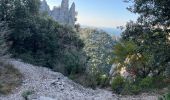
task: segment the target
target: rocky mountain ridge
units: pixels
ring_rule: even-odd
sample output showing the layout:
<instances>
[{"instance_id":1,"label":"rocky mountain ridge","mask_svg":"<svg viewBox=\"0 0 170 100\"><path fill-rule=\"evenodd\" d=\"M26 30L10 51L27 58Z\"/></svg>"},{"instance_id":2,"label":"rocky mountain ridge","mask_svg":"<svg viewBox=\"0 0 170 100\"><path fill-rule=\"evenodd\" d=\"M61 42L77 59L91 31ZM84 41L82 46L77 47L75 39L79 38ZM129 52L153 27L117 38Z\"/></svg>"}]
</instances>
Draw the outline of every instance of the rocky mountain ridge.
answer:
<instances>
[{"instance_id":1,"label":"rocky mountain ridge","mask_svg":"<svg viewBox=\"0 0 170 100\"><path fill-rule=\"evenodd\" d=\"M61 6L57 7L55 6L51 11L49 6L50 5L48 5L46 0L42 0L44 1L41 1L40 10L40 12L45 12L55 20L59 23L63 25L65 25L69 26L74 27L76 19L76 14L77 14L75 10L75 5L74 1L69 9L69 0L62 0Z\"/></svg>"}]
</instances>

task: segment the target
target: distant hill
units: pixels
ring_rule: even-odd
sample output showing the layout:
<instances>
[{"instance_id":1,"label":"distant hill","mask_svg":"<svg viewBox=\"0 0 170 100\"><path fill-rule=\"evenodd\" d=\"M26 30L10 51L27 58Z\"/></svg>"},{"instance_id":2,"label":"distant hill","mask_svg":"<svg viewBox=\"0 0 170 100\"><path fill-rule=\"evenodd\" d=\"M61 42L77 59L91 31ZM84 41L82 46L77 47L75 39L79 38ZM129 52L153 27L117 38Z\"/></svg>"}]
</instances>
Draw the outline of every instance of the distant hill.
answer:
<instances>
[{"instance_id":1,"label":"distant hill","mask_svg":"<svg viewBox=\"0 0 170 100\"><path fill-rule=\"evenodd\" d=\"M104 30L106 32L111 35L120 36L122 32L122 30L115 28L102 27L100 28L98 28Z\"/></svg>"},{"instance_id":2,"label":"distant hill","mask_svg":"<svg viewBox=\"0 0 170 100\"><path fill-rule=\"evenodd\" d=\"M118 37L120 37L120 36L122 32L122 30L116 28L106 27L96 27L83 25L80 27L85 28L92 28L105 31L107 33L112 36L114 35Z\"/></svg>"}]
</instances>

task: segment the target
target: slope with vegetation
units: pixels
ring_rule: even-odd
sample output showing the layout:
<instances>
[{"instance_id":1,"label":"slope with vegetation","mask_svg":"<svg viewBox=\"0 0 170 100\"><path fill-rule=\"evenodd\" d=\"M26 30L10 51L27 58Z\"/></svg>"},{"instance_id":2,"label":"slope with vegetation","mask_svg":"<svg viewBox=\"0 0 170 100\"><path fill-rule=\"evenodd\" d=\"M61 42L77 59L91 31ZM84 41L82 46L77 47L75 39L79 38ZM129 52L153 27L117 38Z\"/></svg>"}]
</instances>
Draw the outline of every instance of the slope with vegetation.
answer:
<instances>
[{"instance_id":1,"label":"slope with vegetation","mask_svg":"<svg viewBox=\"0 0 170 100\"><path fill-rule=\"evenodd\" d=\"M13 65L7 63L3 60L0 60L0 95L5 95L11 93L14 89L15 91L15 88L20 86L22 82L22 75L19 71L19 70L13 67Z\"/></svg>"},{"instance_id":2,"label":"slope with vegetation","mask_svg":"<svg viewBox=\"0 0 170 100\"><path fill-rule=\"evenodd\" d=\"M84 43L84 47L83 50L86 54L87 55L86 72L86 77L84 81L86 83L85 86L90 86L94 88L97 86L107 86L109 81L108 79L109 73L110 67L111 69L111 65L110 61L113 55L112 52L113 47L114 43L114 41L110 35L109 35L105 32L101 30L89 28L80 28L79 31L80 38L82 39Z\"/></svg>"},{"instance_id":3,"label":"slope with vegetation","mask_svg":"<svg viewBox=\"0 0 170 100\"><path fill-rule=\"evenodd\" d=\"M132 12L140 14L137 22L128 22L119 41L114 41L106 32L88 29L79 29L79 26L76 27L79 34L73 29L59 24L47 15L43 14L39 12L40 0L0 0L0 56L11 53L12 57L21 59L26 62L36 65L43 66L62 73L68 76L78 82L90 87L102 86L111 87L113 91L119 94L138 94L144 92L165 93L166 94L160 97L161 100L169 100L169 91L167 87L170 83L170 31L170 10L169 6L170 2L169 0L127 0L127 2L132 2L133 5L128 9ZM22 82L20 72L16 69L19 69L23 75L25 75L24 86L23 84L18 92L1 99L11 100L17 96L22 94L25 99L29 98L29 95L35 95L37 98L48 94L49 97L53 97L66 99L70 98L85 99L107 99L114 99L110 91L98 91L85 89L79 85L78 85L59 74L51 71L45 68L37 67L19 62L14 60L15 61L10 61L15 67L15 68L11 65L0 63L0 93L8 93ZM111 71L114 71L114 75L109 76L109 72L112 62L116 67ZM126 72L126 77L122 75L122 71ZM4 78L6 77L12 78L9 81ZM102 92L104 92L103 97L101 97ZM159 90L166 90L162 92ZM31 89L33 90L26 90Z\"/></svg>"},{"instance_id":4,"label":"slope with vegetation","mask_svg":"<svg viewBox=\"0 0 170 100\"><path fill-rule=\"evenodd\" d=\"M37 65L45 66L51 68L56 71L62 72L63 74L68 75L78 73L82 73L80 72L84 70L84 64L85 62L83 58L84 56L82 49L83 47L83 42L80 40L75 31L74 32L71 28L60 25L48 16L43 14L39 13L40 0L2 0L0 3L0 19L1 23L2 21L7 23L11 31L6 41L11 43L9 50L9 51L13 56L14 57L19 58L27 62Z\"/></svg>"},{"instance_id":5,"label":"slope with vegetation","mask_svg":"<svg viewBox=\"0 0 170 100\"><path fill-rule=\"evenodd\" d=\"M170 84L169 79L170 81L169 75L170 69L169 71L170 64L169 66L170 58L170 45L169 34L170 20L169 22L170 16L170 6L169 8L170 1L168 0L133 0L125 0L133 5L128 8L131 12L139 14L139 19L135 22L132 21L128 23L127 24L120 40L116 45L114 48L114 53L115 55L113 59L113 63L116 64L116 68L118 71L117 76L113 79L112 86L113 89L118 92L121 93L127 92L128 94L132 92L133 93L137 93L145 91L152 91L156 89L159 91L159 88L165 88ZM127 78L124 78L119 75L122 68L125 68L126 70L129 74ZM169 96L167 99L164 100L168 100ZM119 84L116 83L121 83Z\"/></svg>"}]
</instances>

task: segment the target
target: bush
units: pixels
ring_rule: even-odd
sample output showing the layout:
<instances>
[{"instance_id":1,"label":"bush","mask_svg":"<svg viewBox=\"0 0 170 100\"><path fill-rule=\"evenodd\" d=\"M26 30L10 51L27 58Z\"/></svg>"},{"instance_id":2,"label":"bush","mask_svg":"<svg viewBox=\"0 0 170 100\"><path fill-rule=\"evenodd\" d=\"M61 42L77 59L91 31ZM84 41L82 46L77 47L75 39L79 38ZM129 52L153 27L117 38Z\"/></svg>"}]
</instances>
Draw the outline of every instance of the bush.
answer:
<instances>
[{"instance_id":1,"label":"bush","mask_svg":"<svg viewBox=\"0 0 170 100\"><path fill-rule=\"evenodd\" d=\"M69 77L69 78L78 83L84 86L85 87L89 87L93 89L96 89L97 85L98 87L98 82L96 76L91 75L86 73L81 73L77 74L71 74Z\"/></svg>"},{"instance_id":2,"label":"bush","mask_svg":"<svg viewBox=\"0 0 170 100\"><path fill-rule=\"evenodd\" d=\"M127 95L131 94L135 94L135 95L140 93L141 92L141 88L137 83L129 81L130 80L126 80L125 83L123 90L121 94Z\"/></svg>"},{"instance_id":3,"label":"bush","mask_svg":"<svg viewBox=\"0 0 170 100\"><path fill-rule=\"evenodd\" d=\"M102 87L106 87L109 86L109 78L106 74L103 74L99 75L99 77L97 79L98 86Z\"/></svg>"},{"instance_id":4,"label":"bush","mask_svg":"<svg viewBox=\"0 0 170 100\"><path fill-rule=\"evenodd\" d=\"M0 94L7 94L9 93L14 89L21 84L22 80L22 76L21 73L10 64L6 64L5 61L0 61Z\"/></svg>"},{"instance_id":5,"label":"bush","mask_svg":"<svg viewBox=\"0 0 170 100\"><path fill-rule=\"evenodd\" d=\"M117 76L112 80L111 85L112 89L117 93L120 94L123 90L125 83L125 82L124 78L120 76Z\"/></svg>"},{"instance_id":6,"label":"bush","mask_svg":"<svg viewBox=\"0 0 170 100\"><path fill-rule=\"evenodd\" d=\"M131 90L131 85L133 85L129 82L131 81L126 80L123 90L122 90L121 94L125 95L128 94L132 94L130 90Z\"/></svg>"},{"instance_id":7,"label":"bush","mask_svg":"<svg viewBox=\"0 0 170 100\"><path fill-rule=\"evenodd\" d=\"M139 84L140 87L144 89L148 89L152 87L153 82L153 78L151 77L147 77L143 79L142 79Z\"/></svg>"},{"instance_id":8,"label":"bush","mask_svg":"<svg viewBox=\"0 0 170 100\"><path fill-rule=\"evenodd\" d=\"M37 16L33 19L32 19L34 23L30 22L29 24L31 24L28 30L31 30L28 36L24 36L24 34L22 34L24 38L24 39L17 35L15 31L14 31L10 34L10 38L9 40L13 42L12 47L11 45L10 51L13 55L14 57L19 58L34 65L43 66L53 69L55 71L61 72L65 75L67 75L81 73L84 71L85 61L86 56L82 51L83 45L84 45L82 41L79 38L76 32L75 32L71 29L60 25L56 22L53 20L49 18L44 18ZM58 65L62 63L62 66ZM19 29L20 30L24 31L25 30Z\"/></svg>"},{"instance_id":9,"label":"bush","mask_svg":"<svg viewBox=\"0 0 170 100\"><path fill-rule=\"evenodd\" d=\"M153 77L153 85L152 83L153 87L154 88L161 89L167 86L168 85L165 81L164 82L165 78L164 76L155 76L157 77Z\"/></svg>"},{"instance_id":10,"label":"bush","mask_svg":"<svg viewBox=\"0 0 170 100\"><path fill-rule=\"evenodd\" d=\"M141 87L137 85L132 85L131 87L131 91L133 94L137 94L141 91Z\"/></svg>"},{"instance_id":11,"label":"bush","mask_svg":"<svg viewBox=\"0 0 170 100\"><path fill-rule=\"evenodd\" d=\"M170 92L168 93L167 93L162 96L157 99L159 100L170 100Z\"/></svg>"},{"instance_id":12,"label":"bush","mask_svg":"<svg viewBox=\"0 0 170 100\"><path fill-rule=\"evenodd\" d=\"M5 2L7 1L4 1L0 2L0 5L6 6L10 6L9 7L8 9L1 9L0 14L3 18L0 18L1 22L4 21L8 24L8 28L4 28L0 27L0 31L2 31L6 36L6 30L11 30L8 37L6 38L5 38L8 44L10 44L9 52L15 57L23 60L26 62L36 65L44 66L53 69L53 70L61 72L66 75L73 73L81 72L82 70L84 71L83 66L84 68L84 61L77 60L77 59L81 59L82 54L81 53L84 45L82 41L79 38L77 33L71 28L60 25L55 21L51 18L47 16L43 16L39 12L40 0L7 0L10 2L6 3ZM4 42L4 40L2 34L0 36L0 41ZM9 14L1 15L2 12L10 12ZM6 50L5 47L2 47L0 42L0 52L2 48ZM64 65L62 66L58 66L58 63ZM1 24L0 22L0 26L2 26Z\"/></svg>"},{"instance_id":13,"label":"bush","mask_svg":"<svg viewBox=\"0 0 170 100\"><path fill-rule=\"evenodd\" d=\"M28 91L24 91L22 94L22 98L23 96L24 100L29 100L28 97L29 96L33 94L35 92L32 90L26 90Z\"/></svg>"},{"instance_id":14,"label":"bush","mask_svg":"<svg viewBox=\"0 0 170 100\"><path fill-rule=\"evenodd\" d=\"M120 76L116 76L112 81L111 86L114 92L115 91L116 93L128 95L131 94L135 94L135 95L140 93L141 92L147 92L157 90L162 89L168 86L168 84L164 81L165 79L165 77L161 76L152 77L140 78L136 78L136 81L135 82L128 80L124 79Z\"/></svg>"},{"instance_id":15,"label":"bush","mask_svg":"<svg viewBox=\"0 0 170 100\"><path fill-rule=\"evenodd\" d=\"M70 78L76 82L86 87L92 87L90 88L95 89L97 87L101 87L101 88L109 86L109 77L107 75L103 74L98 74L100 73L96 74L82 73L80 74L72 74L68 77Z\"/></svg>"},{"instance_id":16,"label":"bush","mask_svg":"<svg viewBox=\"0 0 170 100\"><path fill-rule=\"evenodd\" d=\"M64 60L61 62L65 64L65 69L67 74L70 75L82 73L84 73L85 69L85 67L86 63L85 65L86 57L84 53L80 51L69 49L71 50L67 51L69 50L65 51L65 53L63 57Z\"/></svg>"},{"instance_id":17,"label":"bush","mask_svg":"<svg viewBox=\"0 0 170 100\"><path fill-rule=\"evenodd\" d=\"M94 70L100 73L108 74L112 65L110 62L110 61L112 57L113 56L112 51L114 45L114 41L112 40L111 36L106 33L102 31L90 29L82 29L80 33L83 36L85 36L84 41L84 43L85 45L83 50L85 51L89 59L88 58L87 65L87 72L91 74L92 72L93 74Z\"/></svg>"}]
</instances>

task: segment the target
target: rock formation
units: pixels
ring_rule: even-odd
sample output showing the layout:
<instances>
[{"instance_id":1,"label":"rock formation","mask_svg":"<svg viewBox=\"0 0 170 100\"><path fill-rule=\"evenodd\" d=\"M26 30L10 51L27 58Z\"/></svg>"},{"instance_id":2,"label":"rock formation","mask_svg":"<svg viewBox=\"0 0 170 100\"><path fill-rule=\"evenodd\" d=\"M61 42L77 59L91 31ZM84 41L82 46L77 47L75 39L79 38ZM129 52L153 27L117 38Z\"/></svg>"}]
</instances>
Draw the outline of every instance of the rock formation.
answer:
<instances>
[{"instance_id":1,"label":"rock formation","mask_svg":"<svg viewBox=\"0 0 170 100\"><path fill-rule=\"evenodd\" d=\"M40 11L44 12L44 11L48 13L50 16L51 12L50 9L46 1L47 0L43 0L42 2L41 0Z\"/></svg>"},{"instance_id":2,"label":"rock formation","mask_svg":"<svg viewBox=\"0 0 170 100\"><path fill-rule=\"evenodd\" d=\"M56 6L52 9L54 10L50 10L49 6L46 1L47 0L43 0L41 3L40 10L40 12L47 12L49 15L50 16L59 23L63 25L65 25L69 26L74 27L75 23L76 19L75 21L76 17L75 4L74 2L73 2L70 9L69 8L69 0L62 0L61 6L60 7L56 7Z\"/></svg>"}]
</instances>

